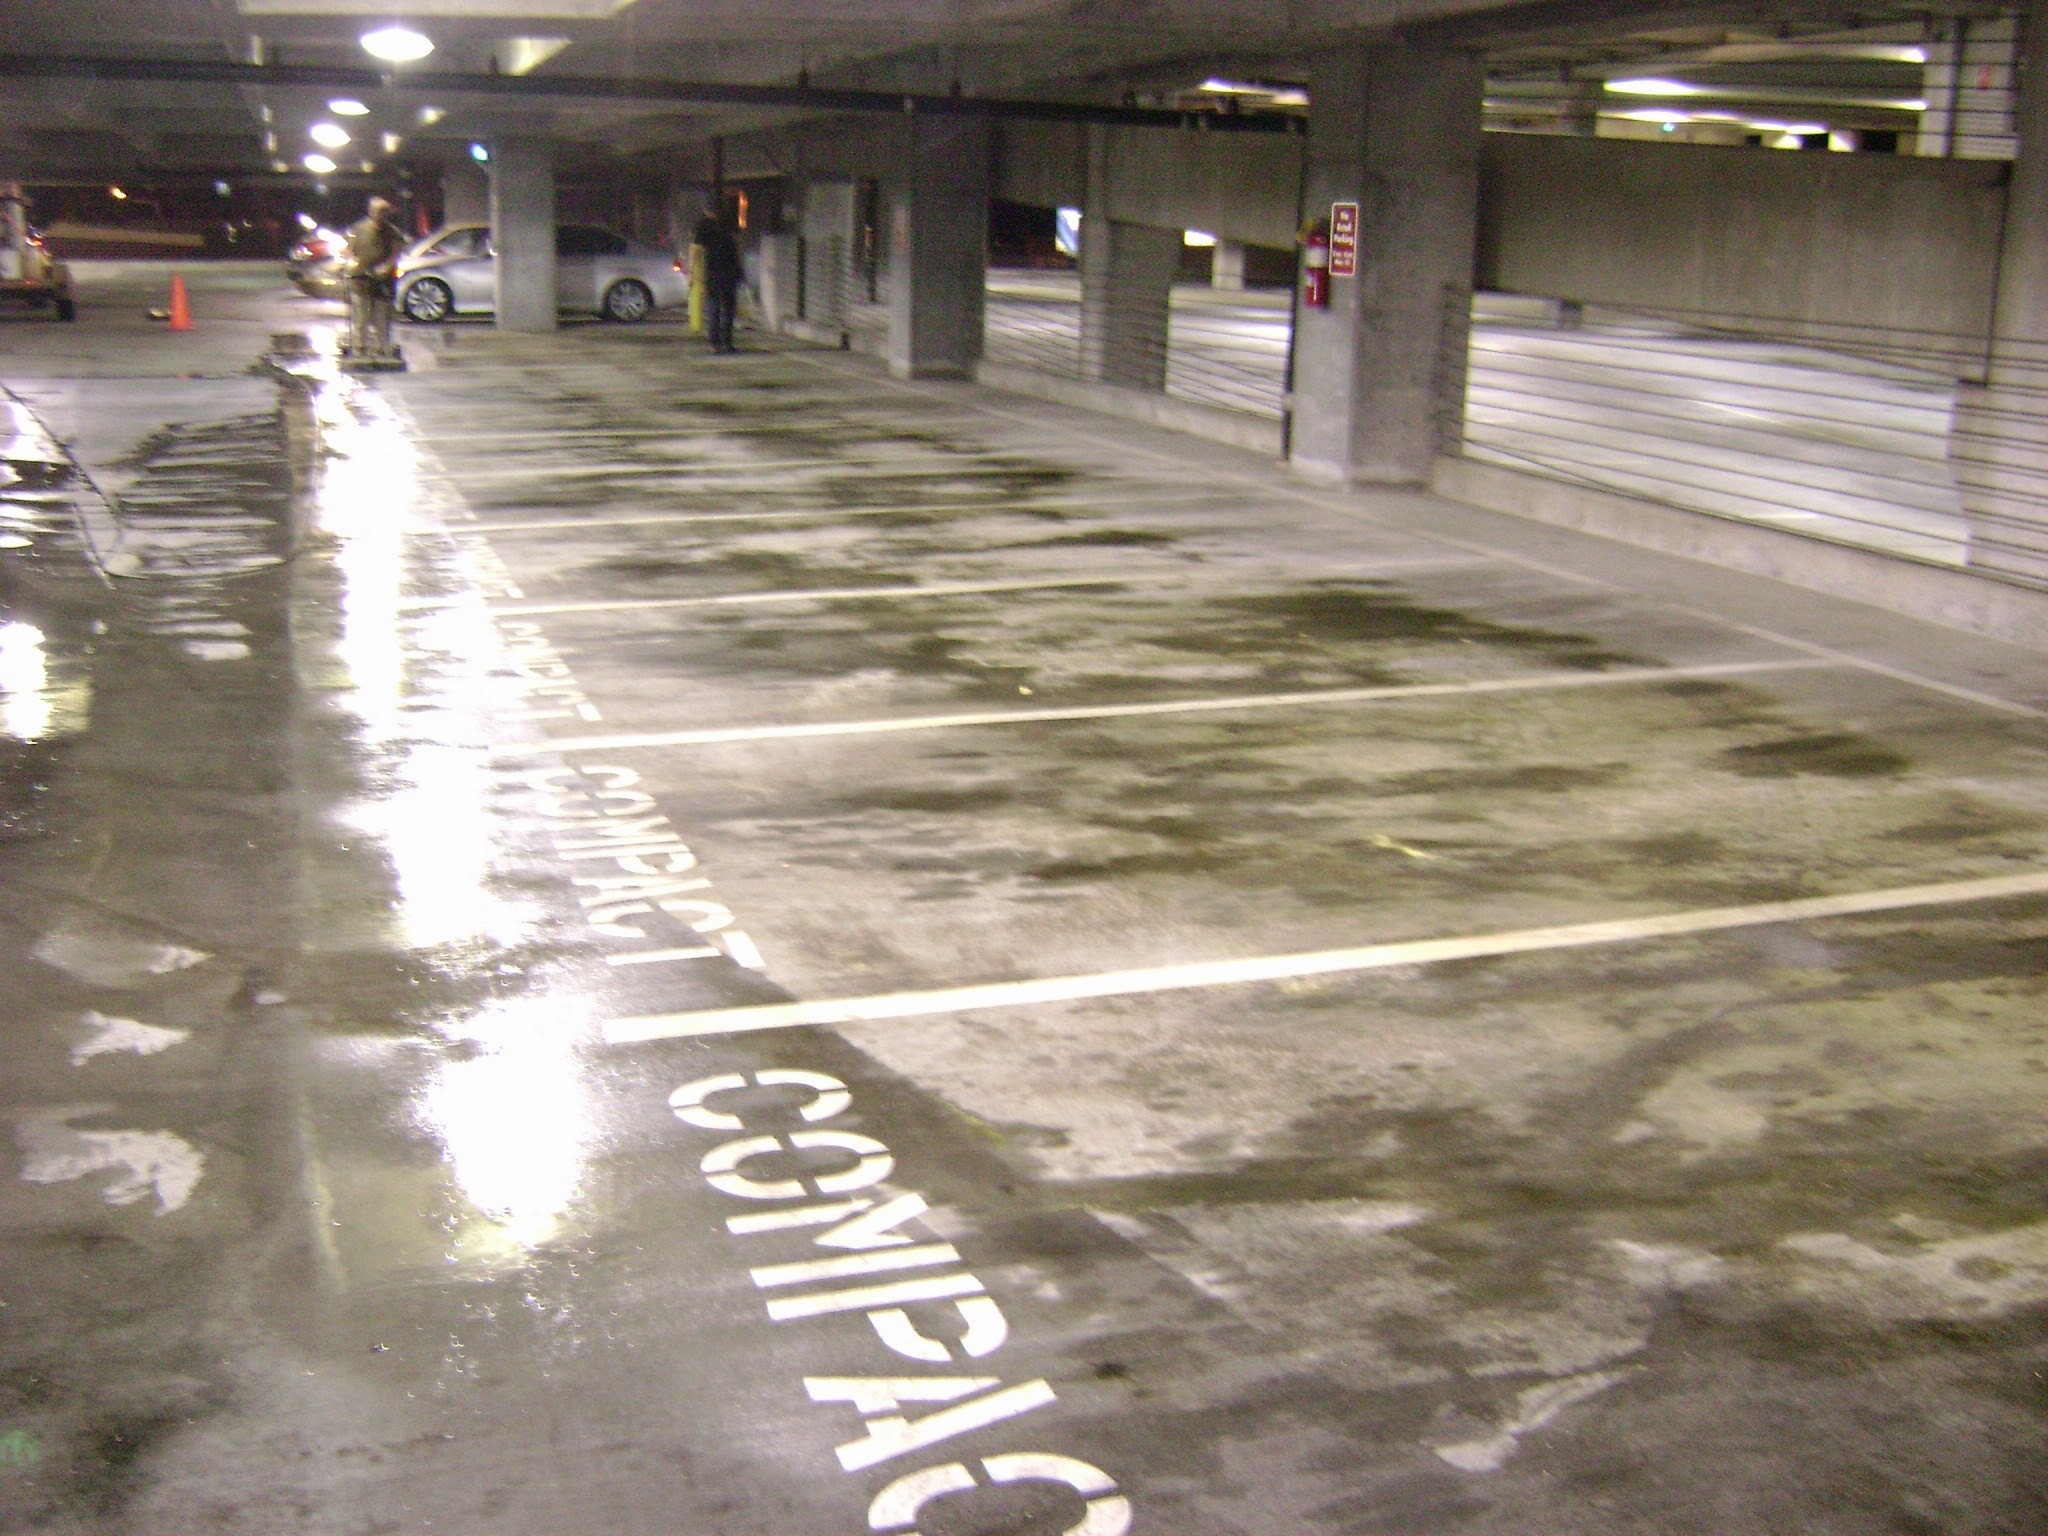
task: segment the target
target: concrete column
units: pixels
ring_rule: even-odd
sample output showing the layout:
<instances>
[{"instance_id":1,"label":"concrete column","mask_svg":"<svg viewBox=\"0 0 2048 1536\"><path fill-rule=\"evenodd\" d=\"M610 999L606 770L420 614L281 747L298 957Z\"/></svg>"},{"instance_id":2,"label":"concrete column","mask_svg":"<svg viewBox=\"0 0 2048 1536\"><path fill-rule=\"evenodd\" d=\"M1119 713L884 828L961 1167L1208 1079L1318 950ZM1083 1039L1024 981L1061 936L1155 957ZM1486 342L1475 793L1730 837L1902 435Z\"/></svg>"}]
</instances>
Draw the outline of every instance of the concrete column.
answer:
<instances>
[{"instance_id":1,"label":"concrete column","mask_svg":"<svg viewBox=\"0 0 2048 1536\"><path fill-rule=\"evenodd\" d=\"M904 161L888 186L889 294L888 365L897 377L969 378L982 355L985 299L989 143L985 127L951 119L911 118Z\"/></svg>"},{"instance_id":2,"label":"concrete column","mask_svg":"<svg viewBox=\"0 0 2048 1536\"><path fill-rule=\"evenodd\" d=\"M472 159L465 158L444 166L442 174L442 222L449 225L488 223L491 217L490 178L484 168Z\"/></svg>"},{"instance_id":3,"label":"concrete column","mask_svg":"<svg viewBox=\"0 0 2048 1536\"><path fill-rule=\"evenodd\" d=\"M762 323L766 329L778 333L785 332L791 323L799 318L798 303L800 289L799 238L794 232L763 233L757 241L758 293Z\"/></svg>"},{"instance_id":4,"label":"concrete column","mask_svg":"<svg viewBox=\"0 0 2048 1536\"><path fill-rule=\"evenodd\" d=\"M1218 239L1213 251L1211 285L1214 290L1241 291L1245 286L1245 247L1242 243Z\"/></svg>"},{"instance_id":5,"label":"concrete column","mask_svg":"<svg viewBox=\"0 0 2048 1536\"><path fill-rule=\"evenodd\" d=\"M1599 110L1604 101L1604 82L1600 80L1575 80L1570 82L1561 106L1560 132L1568 136L1597 137Z\"/></svg>"},{"instance_id":6,"label":"concrete column","mask_svg":"<svg viewBox=\"0 0 2048 1536\"><path fill-rule=\"evenodd\" d=\"M1950 448L1971 523L1970 563L2004 574L2048 582L2048 0L2033 0L2024 20L2023 66L2015 101L2017 155L2008 189L1986 388L1962 391Z\"/></svg>"},{"instance_id":7,"label":"concrete column","mask_svg":"<svg viewBox=\"0 0 2048 1536\"><path fill-rule=\"evenodd\" d=\"M554 170L551 145L539 139L506 139L493 146L491 165L491 222L496 250L496 325L505 331L552 332L557 324Z\"/></svg>"},{"instance_id":8,"label":"concrete column","mask_svg":"<svg viewBox=\"0 0 2048 1536\"><path fill-rule=\"evenodd\" d=\"M1088 128L1087 166L1079 258L1082 289L1080 324L1081 371L1084 378L1154 391L1165 390L1171 287L1179 263L1182 232L1118 221L1109 216L1109 131L1099 125Z\"/></svg>"},{"instance_id":9,"label":"concrete column","mask_svg":"<svg viewBox=\"0 0 2048 1536\"><path fill-rule=\"evenodd\" d=\"M2001 252L1994 324L1994 383L2042 385L2048 368L2048 0L2034 0L2026 19L2025 64L2016 99L2017 156L2009 186Z\"/></svg>"},{"instance_id":10,"label":"concrete column","mask_svg":"<svg viewBox=\"0 0 2048 1536\"><path fill-rule=\"evenodd\" d=\"M1483 67L1476 53L1414 46L1368 45L1333 52L1313 61L1305 199L1307 216L1327 218L1333 201L1357 201L1361 207L1357 277L1332 277L1328 309L1301 309L1295 325L1290 459L1298 473L1330 483L1419 483L1426 479L1438 448L1440 423L1461 422L1469 309L1474 267Z\"/></svg>"}]
</instances>

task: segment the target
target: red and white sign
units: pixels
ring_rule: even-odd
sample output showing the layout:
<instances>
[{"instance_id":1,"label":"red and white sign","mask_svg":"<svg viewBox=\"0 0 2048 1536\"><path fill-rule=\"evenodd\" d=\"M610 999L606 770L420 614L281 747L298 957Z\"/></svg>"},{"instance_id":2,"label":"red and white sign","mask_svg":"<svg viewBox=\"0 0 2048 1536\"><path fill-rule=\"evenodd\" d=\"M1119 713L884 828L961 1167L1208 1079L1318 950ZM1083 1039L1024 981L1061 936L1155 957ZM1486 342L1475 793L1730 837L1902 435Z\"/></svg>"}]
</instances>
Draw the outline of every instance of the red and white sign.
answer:
<instances>
[{"instance_id":1,"label":"red and white sign","mask_svg":"<svg viewBox=\"0 0 2048 1536\"><path fill-rule=\"evenodd\" d=\"M1331 205L1330 231L1329 276L1334 277L1354 277L1357 271L1357 243L1359 224L1359 205L1355 202L1336 202Z\"/></svg>"}]
</instances>

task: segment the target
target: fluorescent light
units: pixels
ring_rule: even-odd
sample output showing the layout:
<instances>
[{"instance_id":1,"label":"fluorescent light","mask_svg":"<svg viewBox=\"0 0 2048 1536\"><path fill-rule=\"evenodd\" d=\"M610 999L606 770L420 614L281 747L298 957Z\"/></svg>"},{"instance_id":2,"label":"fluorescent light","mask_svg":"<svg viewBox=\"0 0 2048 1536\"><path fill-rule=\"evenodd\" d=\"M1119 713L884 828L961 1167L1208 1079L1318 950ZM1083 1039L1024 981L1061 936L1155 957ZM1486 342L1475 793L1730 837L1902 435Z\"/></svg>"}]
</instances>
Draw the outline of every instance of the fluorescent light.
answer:
<instances>
[{"instance_id":1,"label":"fluorescent light","mask_svg":"<svg viewBox=\"0 0 2048 1536\"><path fill-rule=\"evenodd\" d=\"M308 131L313 141L325 149L339 149L351 143L351 136L338 125L326 122L312 124Z\"/></svg>"},{"instance_id":2,"label":"fluorescent light","mask_svg":"<svg viewBox=\"0 0 2048 1536\"><path fill-rule=\"evenodd\" d=\"M423 126L431 126L441 121L446 115L445 109L432 105L427 105L420 108L417 115L419 123Z\"/></svg>"},{"instance_id":3,"label":"fluorescent light","mask_svg":"<svg viewBox=\"0 0 2048 1536\"><path fill-rule=\"evenodd\" d=\"M517 36L501 40L494 46L493 55L500 73L514 76L525 75L569 47L571 39L560 37Z\"/></svg>"},{"instance_id":4,"label":"fluorescent light","mask_svg":"<svg viewBox=\"0 0 2048 1536\"><path fill-rule=\"evenodd\" d=\"M432 52L434 45L426 36L403 26L394 25L374 30L361 36L361 46L374 57L395 63L410 62L424 58Z\"/></svg>"},{"instance_id":5,"label":"fluorescent light","mask_svg":"<svg viewBox=\"0 0 2048 1536\"><path fill-rule=\"evenodd\" d=\"M309 153L302 158L302 165L308 170L318 175L333 173L336 167L335 162L327 156L317 153Z\"/></svg>"},{"instance_id":6,"label":"fluorescent light","mask_svg":"<svg viewBox=\"0 0 2048 1536\"><path fill-rule=\"evenodd\" d=\"M339 116L359 117L369 114L369 107L360 101L352 98L336 98L327 103L329 110Z\"/></svg>"},{"instance_id":7,"label":"fluorescent light","mask_svg":"<svg viewBox=\"0 0 2048 1536\"><path fill-rule=\"evenodd\" d=\"M480 163L488 162L490 156L488 148L480 142L472 142L469 147L469 153L472 159Z\"/></svg>"},{"instance_id":8,"label":"fluorescent light","mask_svg":"<svg viewBox=\"0 0 2048 1536\"><path fill-rule=\"evenodd\" d=\"M523 23L539 20L602 21L628 10L635 0L407 0L401 7L390 0L234 0L233 9L244 16L352 17L384 20L397 10L416 20L465 20L514 18Z\"/></svg>"},{"instance_id":9,"label":"fluorescent light","mask_svg":"<svg viewBox=\"0 0 2048 1536\"><path fill-rule=\"evenodd\" d=\"M1682 82L1658 78L1610 79L1604 83L1604 90L1609 93L1653 97L1680 97L1708 94L1703 88Z\"/></svg>"},{"instance_id":10,"label":"fluorescent light","mask_svg":"<svg viewBox=\"0 0 2048 1536\"><path fill-rule=\"evenodd\" d=\"M1290 106L1307 106L1309 100L1307 91L1297 87L1283 87L1233 81L1213 77L1206 80L1198 87L1201 91L1217 95L1267 98L1273 105Z\"/></svg>"},{"instance_id":11,"label":"fluorescent light","mask_svg":"<svg viewBox=\"0 0 2048 1536\"><path fill-rule=\"evenodd\" d=\"M1214 234L1202 231L1189 229L1184 232L1184 245L1196 248L1203 248L1214 247L1217 242Z\"/></svg>"}]
</instances>

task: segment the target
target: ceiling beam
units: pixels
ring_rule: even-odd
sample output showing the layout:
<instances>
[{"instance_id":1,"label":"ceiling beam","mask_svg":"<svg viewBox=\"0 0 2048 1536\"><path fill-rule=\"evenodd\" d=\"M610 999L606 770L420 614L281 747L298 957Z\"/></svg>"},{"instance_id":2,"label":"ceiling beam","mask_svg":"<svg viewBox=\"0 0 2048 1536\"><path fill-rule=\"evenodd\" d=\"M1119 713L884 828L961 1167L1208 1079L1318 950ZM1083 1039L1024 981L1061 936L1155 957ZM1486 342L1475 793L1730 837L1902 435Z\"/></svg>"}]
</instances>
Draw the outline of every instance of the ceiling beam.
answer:
<instances>
[{"instance_id":1,"label":"ceiling beam","mask_svg":"<svg viewBox=\"0 0 2048 1536\"><path fill-rule=\"evenodd\" d=\"M582 100L664 103L673 105L769 107L819 112L1106 124L1230 132L1293 133L1302 131L1302 119L1288 114L1195 112L1076 102L824 87L688 82L658 78L472 74L310 65L253 65L234 62L79 56L0 55L0 79L51 80L365 90L405 89L440 98L463 94L537 103Z\"/></svg>"}]
</instances>

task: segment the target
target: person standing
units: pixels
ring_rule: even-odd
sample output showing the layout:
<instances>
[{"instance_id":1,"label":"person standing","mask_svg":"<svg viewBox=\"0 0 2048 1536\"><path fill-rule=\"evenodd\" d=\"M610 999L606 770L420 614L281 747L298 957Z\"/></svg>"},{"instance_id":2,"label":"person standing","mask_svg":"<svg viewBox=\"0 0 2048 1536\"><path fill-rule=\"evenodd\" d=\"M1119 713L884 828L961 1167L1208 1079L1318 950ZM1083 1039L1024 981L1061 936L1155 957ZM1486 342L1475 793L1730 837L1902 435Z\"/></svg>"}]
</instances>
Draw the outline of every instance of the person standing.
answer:
<instances>
[{"instance_id":1,"label":"person standing","mask_svg":"<svg viewBox=\"0 0 2048 1536\"><path fill-rule=\"evenodd\" d=\"M369 199L365 217L348 228L346 242L350 325L349 354L359 361L383 361L394 356L391 339L397 263L407 241L394 220L395 206L382 196Z\"/></svg>"},{"instance_id":2,"label":"person standing","mask_svg":"<svg viewBox=\"0 0 2048 1536\"><path fill-rule=\"evenodd\" d=\"M706 317L711 346L714 353L728 354L736 351L733 334L737 297L743 273L739 245L722 196L715 212L707 212L697 225L693 237L704 277Z\"/></svg>"}]
</instances>

